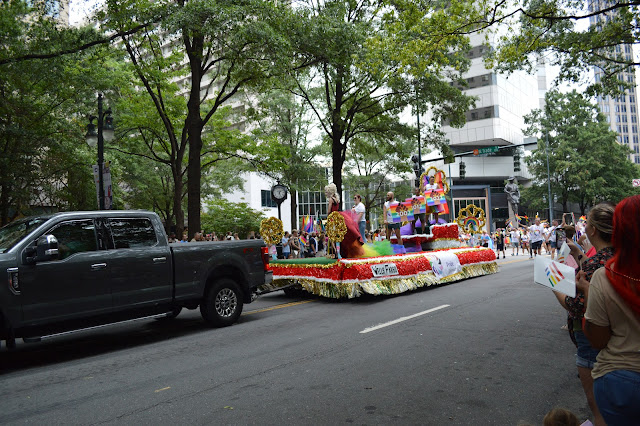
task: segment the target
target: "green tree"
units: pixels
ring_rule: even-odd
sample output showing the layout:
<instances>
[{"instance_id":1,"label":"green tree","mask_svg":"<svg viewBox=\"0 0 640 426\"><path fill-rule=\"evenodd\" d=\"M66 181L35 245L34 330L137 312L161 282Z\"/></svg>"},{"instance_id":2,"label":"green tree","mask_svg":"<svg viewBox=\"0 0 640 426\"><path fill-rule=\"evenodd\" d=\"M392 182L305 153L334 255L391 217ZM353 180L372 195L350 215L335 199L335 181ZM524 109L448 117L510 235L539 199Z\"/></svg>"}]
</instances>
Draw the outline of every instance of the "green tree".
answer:
<instances>
[{"instance_id":1,"label":"green tree","mask_svg":"<svg viewBox=\"0 0 640 426\"><path fill-rule=\"evenodd\" d=\"M416 99L430 111L436 122L448 117L453 125L462 125L464 111L468 110L473 101L450 84L452 80L459 81L469 62L466 56L469 47L467 38L452 31L478 13L471 2L459 1L447 2L446 6L438 2L381 2L370 0L359 2L346 2L335 0L302 3L294 10L300 16L292 30L293 61L297 86L294 92L311 106L331 150L333 183L342 191L342 172L349 144L355 139L367 133L393 142L402 111Z\"/></svg>"},{"instance_id":2,"label":"green tree","mask_svg":"<svg viewBox=\"0 0 640 426\"><path fill-rule=\"evenodd\" d=\"M271 139L281 144L284 150L283 161L279 166L263 172L267 175L285 185L289 188L291 215L291 229L297 228L297 195L299 191L314 190L325 181L323 172L319 172L318 160L325 154L323 147L310 139L311 128L313 124L308 105L293 96L287 88L287 81L279 79L271 90L262 94L252 94L253 98L258 100L255 106L246 113L250 124L255 127L252 132L255 137L262 140ZM249 98L247 103L252 102Z\"/></svg>"},{"instance_id":3,"label":"green tree","mask_svg":"<svg viewBox=\"0 0 640 426\"><path fill-rule=\"evenodd\" d=\"M251 209L246 203L234 203L221 199L206 202L207 207L206 212L202 214L202 229L207 233L214 232L220 237L224 236L227 232L238 233L243 240L251 231L258 233L260 226L262 220L266 218L263 212Z\"/></svg>"},{"instance_id":4,"label":"green tree","mask_svg":"<svg viewBox=\"0 0 640 426\"><path fill-rule=\"evenodd\" d=\"M480 28L492 28L499 34L497 46L490 57L490 62L500 71L510 71L521 69L533 70L540 57L552 65L559 66L558 80L586 84L588 93L616 93L628 83L618 80L618 74L639 65L631 50L620 48L619 44L638 45L638 23L640 10L636 2L601 2L602 10L596 11L590 1L588 10L584 8L586 3L567 0L529 0L522 2L498 2L494 11ZM590 78L594 67L603 72L595 81Z\"/></svg>"},{"instance_id":5,"label":"green tree","mask_svg":"<svg viewBox=\"0 0 640 426\"><path fill-rule=\"evenodd\" d=\"M535 177L535 185L524 194L527 201L538 207L534 199L540 200L546 192L547 183L546 142L548 136L548 148L551 190L563 207L563 211L568 211L568 202L577 202L583 214L587 208L601 201L607 200L617 202L623 198L638 192L633 190L632 181L636 169L633 163L628 159L629 149L617 142L617 133L611 131L605 118L592 103L576 90L569 93L551 91L546 94L546 102L543 110L535 110L524 119L529 126L524 133L528 135L543 135L538 143L538 148L526 160L530 170Z\"/></svg>"},{"instance_id":6,"label":"green tree","mask_svg":"<svg viewBox=\"0 0 640 426\"><path fill-rule=\"evenodd\" d=\"M95 209L96 201L91 166L95 161L95 152L90 151L84 141L85 117L91 112L95 113L95 90L108 90L110 85L109 70L106 65L111 58L107 49L91 49L61 57L53 54L51 58L37 60L5 61L0 67L0 143L2 150L0 157L0 226L20 214L30 214L32 204L55 209ZM0 3L0 58L7 59L27 55L34 50L42 50L45 45L50 52L65 50L67 39L92 31L85 29L62 29L52 17L49 3L17 1Z\"/></svg>"},{"instance_id":7,"label":"green tree","mask_svg":"<svg viewBox=\"0 0 640 426\"><path fill-rule=\"evenodd\" d=\"M210 123L216 112L237 99L242 88L257 84L274 70L269 55L276 54L284 38L280 37L279 12L286 8L276 8L272 3L256 0L221 2L210 0L180 0L169 2L110 0L103 16L111 29L125 35L140 22L161 21L160 27L147 30L143 33L123 36L122 41L131 61L137 66L136 72L152 100L165 128L167 142L173 146L172 150L187 154L187 195L189 228L192 233L200 228L202 188L202 169L205 146L205 133L216 131ZM180 54L171 66L176 73L182 72L185 78L186 113L179 128L175 128L165 110L160 90L155 83L162 80L163 55L155 38L161 33L163 42L172 41ZM215 148L212 152L250 159L255 166L265 164L271 149L254 145L246 147L229 146L225 150ZM143 47L148 40L155 40L151 49ZM171 81L171 75L163 81Z\"/></svg>"}]
</instances>

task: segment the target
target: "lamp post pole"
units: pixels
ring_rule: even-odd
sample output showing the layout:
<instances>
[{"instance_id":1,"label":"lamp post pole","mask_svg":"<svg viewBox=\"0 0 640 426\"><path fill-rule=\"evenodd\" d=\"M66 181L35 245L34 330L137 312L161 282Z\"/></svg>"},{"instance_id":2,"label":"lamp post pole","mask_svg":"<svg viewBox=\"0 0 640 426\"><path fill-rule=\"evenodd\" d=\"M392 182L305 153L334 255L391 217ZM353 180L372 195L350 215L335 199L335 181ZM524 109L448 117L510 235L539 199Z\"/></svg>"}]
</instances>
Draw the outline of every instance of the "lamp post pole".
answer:
<instances>
[{"instance_id":1,"label":"lamp post pole","mask_svg":"<svg viewBox=\"0 0 640 426\"><path fill-rule=\"evenodd\" d=\"M97 190L98 194L98 205L100 210L104 210L107 208L105 199L104 176L104 141L110 142L114 136L113 118L111 116L112 112L110 108L103 112L103 96L100 92L98 95L98 116L89 115L89 123L87 126L87 132L85 136L87 144L92 148L97 146L98 154L97 168L98 180ZM97 132L96 127L93 123L93 119L97 119Z\"/></svg>"},{"instance_id":2,"label":"lamp post pole","mask_svg":"<svg viewBox=\"0 0 640 426\"><path fill-rule=\"evenodd\" d=\"M100 92L98 95L98 120L97 135L98 141L97 145L98 151L98 179L99 187L98 191L99 203L99 210L104 210L105 208L104 188L103 175L104 151L103 121L103 97Z\"/></svg>"},{"instance_id":3,"label":"lamp post pole","mask_svg":"<svg viewBox=\"0 0 640 426\"><path fill-rule=\"evenodd\" d=\"M419 120L420 113L418 103L418 99L416 95L416 110L417 128L417 132L418 154L418 161L419 165L420 175L422 175L422 167L421 146L420 123L420 118ZM418 176L418 179L420 179L420 176Z\"/></svg>"},{"instance_id":4,"label":"lamp post pole","mask_svg":"<svg viewBox=\"0 0 640 426\"><path fill-rule=\"evenodd\" d=\"M549 223L551 223L553 219L553 200L551 196L550 174L549 157L549 149L548 130L545 134L546 143L545 147L547 167L548 183L548 191L549 213Z\"/></svg>"}]
</instances>

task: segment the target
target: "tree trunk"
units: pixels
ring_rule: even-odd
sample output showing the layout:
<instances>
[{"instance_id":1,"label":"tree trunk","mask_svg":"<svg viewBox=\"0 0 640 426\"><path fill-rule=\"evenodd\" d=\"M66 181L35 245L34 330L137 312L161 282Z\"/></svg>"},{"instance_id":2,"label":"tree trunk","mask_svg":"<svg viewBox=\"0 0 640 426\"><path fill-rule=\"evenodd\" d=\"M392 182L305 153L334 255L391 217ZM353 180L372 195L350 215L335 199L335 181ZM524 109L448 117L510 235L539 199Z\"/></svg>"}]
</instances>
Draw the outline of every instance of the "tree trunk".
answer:
<instances>
[{"instance_id":1,"label":"tree trunk","mask_svg":"<svg viewBox=\"0 0 640 426\"><path fill-rule=\"evenodd\" d=\"M184 185L182 179L180 175L180 168L174 171L174 184L173 205L173 209L174 215L176 222L176 238L182 239L184 231L184 211L182 207L182 196Z\"/></svg>"},{"instance_id":2,"label":"tree trunk","mask_svg":"<svg viewBox=\"0 0 640 426\"><path fill-rule=\"evenodd\" d=\"M335 105L333 110L331 119L332 157L332 168L333 182L336 186L340 200L339 205L341 211L343 204L342 195L342 170L344 162L344 157L346 149L346 141L344 145L342 141L346 127L341 114L341 111L344 98L342 76L344 72L341 67L337 67L337 72L335 88Z\"/></svg>"},{"instance_id":3,"label":"tree trunk","mask_svg":"<svg viewBox=\"0 0 640 426\"><path fill-rule=\"evenodd\" d=\"M342 138L336 140L336 136L335 135L332 144L332 169L333 183L336 185L338 194L340 199L339 205L341 211L342 209L343 202L342 197L342 170L343 166L342 153L342 145L340 139Z\"/></svg>"},{"instance_id":4,"label":"tree trunk","mask_svg":"<svg viewBox=\"0 0 640 426\"><path fill-rule=\"evenodd\" d=\"M187 177L187 194L188 236L190 240L195 233L200 231L201 223L201 158L203 121L200 115L200 89L202 78L202 63L204 38L201 34L190 38L183 35L191 73L191 88L187 106L188 110L184 128L188 131L188 141L189 151Z\"/></svg>"}]
</instances>

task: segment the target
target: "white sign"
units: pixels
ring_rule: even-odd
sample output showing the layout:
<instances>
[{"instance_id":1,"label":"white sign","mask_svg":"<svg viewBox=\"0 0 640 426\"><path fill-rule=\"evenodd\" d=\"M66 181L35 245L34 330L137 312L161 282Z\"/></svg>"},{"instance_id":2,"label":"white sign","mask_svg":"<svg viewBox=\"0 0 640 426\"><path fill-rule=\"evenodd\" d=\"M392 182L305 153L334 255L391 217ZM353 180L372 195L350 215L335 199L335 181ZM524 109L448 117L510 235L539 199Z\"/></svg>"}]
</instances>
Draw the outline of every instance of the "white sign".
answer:
<instances>
[{"instance_id":1,"label":"white sign","mask_svg":"<svg viewBox=\"0 0 640 426\"><path fill-rule=\"evenodd\" d=\"M454 253L444 251L426 255L430 262L432 271L437 279L442 279L458 273L462 271L462 267L458 258Z\"/></svg>"},{"instance_id":2,"label":"white sign","mask_svg":"<svg viewBox=\"0 0 640 426\"><path fill-rule=\"evenodd\" d=\"M633 185L633 187L640 187L640 179L633 179L632 183Z\"/></svg>"},{"instance_id":3,"label":"white sign","mask_svg":"<svg viewBox=\"0 0 640 426\"><path fill-rule=\"evenodd\" d=\"M383 264L377 264L371 265L371 269L374 277L388 276L393 275L399 275L397 267L394 263L387 263Z\"/></svg>"},{"instance_id":4,"label":"white sign","mask_svg":"<svg viewBox=\"0 0 640 426\"><path fill-rule=\"evenodd\" d=\"M537 256L534 263L534 282L565 294L571 297L575 297L576 293L575 272L574 268L548 259L541 256Z\"/></svg>"}]
</instances>

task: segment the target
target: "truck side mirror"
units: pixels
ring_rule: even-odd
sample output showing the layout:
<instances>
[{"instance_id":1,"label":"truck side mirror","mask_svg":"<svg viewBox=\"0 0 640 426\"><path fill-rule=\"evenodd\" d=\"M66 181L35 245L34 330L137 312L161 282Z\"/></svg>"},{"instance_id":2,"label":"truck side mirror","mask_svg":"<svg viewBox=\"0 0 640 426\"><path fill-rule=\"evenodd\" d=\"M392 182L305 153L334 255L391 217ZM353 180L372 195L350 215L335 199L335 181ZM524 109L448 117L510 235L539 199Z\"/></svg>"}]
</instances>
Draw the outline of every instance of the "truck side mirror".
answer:
<instances>
[{"instance_id":1,"label":"truck side mirror","mask_svg":"<svg viewBox=\"0 0 640 426\"><path fill-rule=\"evenodd\" d=\"M36 243L36 261L39 262L55 260L59 259L58 241L54 235L45 235L40 237L39 237Z\"/></svg>"},{"instance_id":2,"label":"truck side mirror","mask_svg":"<svg viewBox=\"0 0 640 426\"><path fill-rule=\"evenodd\" d=\"M55 260L59 259L59 255L58 242L55 236L50 234L39 237L35 243L27 247L23 252L23 263L27 265L33 265L39 262Z\"/></svg>"}]
</instances>

